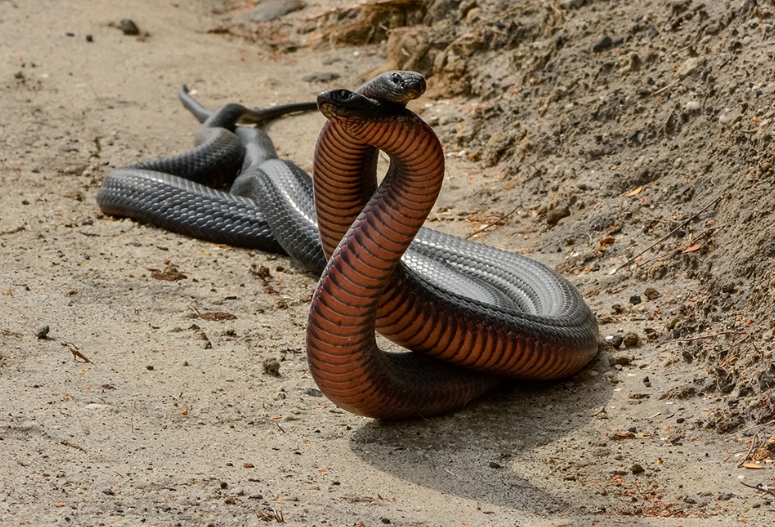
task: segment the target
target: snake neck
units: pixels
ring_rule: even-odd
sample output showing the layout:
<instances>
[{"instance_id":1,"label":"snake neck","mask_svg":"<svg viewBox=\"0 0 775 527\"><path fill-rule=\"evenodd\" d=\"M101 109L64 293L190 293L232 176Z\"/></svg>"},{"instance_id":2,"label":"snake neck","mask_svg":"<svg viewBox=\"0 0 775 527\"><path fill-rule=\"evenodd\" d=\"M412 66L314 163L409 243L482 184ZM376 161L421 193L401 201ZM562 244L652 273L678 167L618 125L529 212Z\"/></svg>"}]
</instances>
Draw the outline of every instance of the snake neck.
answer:
<instances>
[{"instance_id":1,"label":"snake neck","mask_svg":"<svg viewBox=\"0 0 775 527\"><path fill-rule=\"evenodd\" d=\"M376 170L378 153L377 149L350 136L340 124L329 121L324 125L317 141L313 164L313 178L316 210L319 229L325 257L329 259L343 237L376 190L377 186Z\"/></svg>"},{"instance_id":2,"label":"snake neck","mask_svg":"<svg viewBox=\"0 0 775 527\"><path fill-rule=\"evenodd\" d=\"M313 297L308 323L307 348L310 370L321 390L338 405L352 412L373 417L395 417L414 412L435 413L443 409L433 406L414 406L423 398L410 392L426 386L418 375L407 375L398 364L395 357L378 350L375 338L376 317L379 300L403 254L431 210L440 190L444 171L444 156L436 135L419 119L401 120L358 124L345 130L356 139L386 152L391 158L391 168L378 189L342 239L329 261ZM403 394L404 401L396 401L396 394Z\"/></svg>"}]
</instances>

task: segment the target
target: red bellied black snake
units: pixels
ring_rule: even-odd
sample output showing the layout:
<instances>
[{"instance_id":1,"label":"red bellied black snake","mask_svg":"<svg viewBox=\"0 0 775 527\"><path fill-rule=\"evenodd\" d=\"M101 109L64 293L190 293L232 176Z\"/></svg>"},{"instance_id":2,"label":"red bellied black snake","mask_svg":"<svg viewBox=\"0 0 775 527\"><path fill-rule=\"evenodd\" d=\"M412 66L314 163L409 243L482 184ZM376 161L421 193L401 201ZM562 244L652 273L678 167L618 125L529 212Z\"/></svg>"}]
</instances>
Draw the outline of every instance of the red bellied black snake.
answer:
<instances>
[{"instance_id":1,"label":"red bellied black snake","mask_svg":"<svg viewBox=\"0 0 775 527\"><path fill-rule=\"evenodd\" d=\"M288 112L310 108L306 103L259 111L232 104L210 113L181 89L181 101L204 123L198 135L200 146L180 156L111 171L97 196L104 213L128 216L211 241L286 252L315 272L323 272L311 309L307 339L310 368L322 391L337 404L356 413L379 418L425 416L457 408L500 383L507 376L531 379L550 379L571 375L585 365L597 352L598 327L594 316L572 284L543 264L508 252L421 227L438 194L444 172L444 156L434 132L417 116L403 107L425 91L424 77L412 72L388 72L364 84L355 93L339 90L320 95L318 105L329 120L321 132L314 159L314 204L311 178L294 164L277 158L270 140L261 130L236 125L240 122L259 123ZM374 330L414 352L385 354L376 347ZM391 157L391 167L382 185L377 190L376 163L379 148ZM216 185L236 176L240 162L243 167L229 194L200 184Z\"/></svg>"}]
</instances>

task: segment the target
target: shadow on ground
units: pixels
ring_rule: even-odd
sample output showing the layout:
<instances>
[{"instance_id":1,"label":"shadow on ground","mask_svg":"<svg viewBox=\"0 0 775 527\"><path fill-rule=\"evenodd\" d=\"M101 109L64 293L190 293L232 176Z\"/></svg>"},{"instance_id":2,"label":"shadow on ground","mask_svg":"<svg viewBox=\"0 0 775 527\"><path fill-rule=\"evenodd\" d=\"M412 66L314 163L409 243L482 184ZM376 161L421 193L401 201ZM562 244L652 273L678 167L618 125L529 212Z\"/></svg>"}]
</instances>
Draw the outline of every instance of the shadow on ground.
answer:
<instances>
[{"instance_id":1,"label":"shadow on ground","mask_svg":"<svg viewBox=\"0 0 775 527\"><path fill-rule=\"evenodd\" d=\"M430 488L442 493L479 501L484 508L488 504L524 510L539 514L567 509L570 505L557 493L551 492L520 475L520 459L538 447L562 440L572 431L585 426L593 418L594 408L606 406L613 392L613 384L597 377L588 381L563 381L552 383L511 382L462 411L446 416L400 423L370 422L355 433L351 440L351 448L368 463L380 470L409 482Z\"/></svg>"}]
</instances>

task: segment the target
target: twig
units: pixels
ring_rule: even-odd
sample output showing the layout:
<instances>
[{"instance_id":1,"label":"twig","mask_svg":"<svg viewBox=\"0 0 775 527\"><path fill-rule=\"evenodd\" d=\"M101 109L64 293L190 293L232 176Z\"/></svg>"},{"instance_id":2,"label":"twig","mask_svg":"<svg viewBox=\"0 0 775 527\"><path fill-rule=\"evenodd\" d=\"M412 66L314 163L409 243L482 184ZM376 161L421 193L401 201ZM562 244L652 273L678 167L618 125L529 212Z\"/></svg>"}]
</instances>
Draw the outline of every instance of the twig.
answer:
<instances>
[{"instance_id":1,"label":"twig","mask_svg":"<svg viewBox=\"0 0 775 527\"><path fill-rule=\"evenodd\" d=\"M720 336L731 335L745 335L749 337L751 336L747 332L741 331L724 331L708 335L689 338L683 339L679 339L680 342L690 342L698 340L710 339L711 338L716 338Z\"/></svg>"},{"instance_id":2,"label":"twig","mask_svg":"<svg viewBox=\"0 0 775 527\"><path fill-rule=\"evenodd\" d=\"M745 486L770 495L775 496L775 492L768 487L767 485L759 483L760 484L755 485L751 485L741 481L740 483Z\"/></svg>"},{"instance_id":3,"label":"twig","mask_svg":"<svg viewBox=\"0 0 775 527\"><path fill-rule=\"evenodd\" d=\"M651 94L655 96L660 94L671 87L678 83L684 79L678 79L673 82L658 90Z\"/></svg>"},{"instance_id":4,"label":"twig","mask_svg":"<svg viewBox=\"0 0 775 527\"><path fill-rule=\"evenodd\" d=\"M81 451L86 452L87 451L83 448L66 440L59 441L62 445L71 447L77 449Z\"/></svg>"},{"instance_id":5,"label":"twig","mask_svg":"<svg viewBox=\"0 0 775 527\"><path fill-rule=\"evenodd\" d=\"M739 433L745 432L762 426L767 426L773 424L775 424L775 419L768 422L755 425L753 425L740 431Z\"/></svg>"},{"instance_id":6,"label":"twig","mask_svg":"<svg viewBox=\"0 0 775 527\"><path fill-rule=\"evenodd\" d=\"M466 236L465 239L468 239L477 234L481 233L503 221L509 217L517 211L520 207L519 205L508 213L501 216L496 220L481 227L475 231Z\"/></svg>"},{"instance_id":7,"label":"twig","mask_svg":"<svg viewBox=\"0 0 775 527\"><path fill-rule=\"evenodd\" d=\"M87 363L91 363L91 361L84 355L83 355L75 345L71 343L67 343L68 350L73 354L75 361L78 358L82 359L83 361Z\"/></svg>"},{"instance_id":8,"label":"twig","mask_svg":"<svg viewBox=\"0 0 775 527\"><path fill-rule=\"evenodd\" d=\"M715 226L708 228L698 235L694 240L695 241L700 240L709 235L715 233L719 229L723 228L727 225L722 225L718 226ZM643 267L653 262L658 262L676 254L672 251L671 253L656 257L652 259L640 262L640 265ZM678 223L672 220L668 220L674 223ZM728 244L725 244L720 247L722 247ZM662 219L657 221L663 221Z\"/></svg>"},{"instance_id":9,"label":"twig","mask_svg":"<svg viewBox=\"0 0 775 527\"><path fill-rule=\"evenodd\" d=\"M24 231L26 229L22 226L21 226L14 229L0 232L0 236L3 236L20 232Z\"/></svg>"},{"instance_id":10,"label":"twig","mask_svg":"<svg viewBox=\"0 0 775 527\"><path fill-rule=\"evenodd\" d=\"M613 274L633 263L633 261L653 248L657 245L670 237L676 232L695 219L699 215L719 202L723 196L717 198L697 212L691 216L677 227L645 249L620 266L616 268Z\"/></svg>"},{"instance_id":11,"label":"twig","mask_svg":"<svg viewBox=\"0 0 775 527\"><path fill-rule=\"evenodd\" d=\"M751 454L757 446L758 444L758 436L754 436L754 437L751 442L751 446L746 455L740 462L737 466L737 468L742 468L743 466L748 460Z\"/></svg>"}]
</instances>

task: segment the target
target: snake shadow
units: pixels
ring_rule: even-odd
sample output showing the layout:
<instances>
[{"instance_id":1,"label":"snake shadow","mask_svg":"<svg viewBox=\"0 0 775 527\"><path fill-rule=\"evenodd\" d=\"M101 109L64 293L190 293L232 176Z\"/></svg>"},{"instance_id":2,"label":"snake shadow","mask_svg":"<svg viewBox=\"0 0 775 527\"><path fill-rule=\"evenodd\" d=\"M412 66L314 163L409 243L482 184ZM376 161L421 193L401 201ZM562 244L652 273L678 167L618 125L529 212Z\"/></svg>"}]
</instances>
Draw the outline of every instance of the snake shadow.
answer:
<instances>
[{"instance_id":1,"label":"snake shadow","mask_svg":"<svg viewBox=\"0 0 775 527\"><path fill-rule=\"evenodd\" d=\"M421 485L445 494L479 502L542 514L573 508L560 494L561 490L551 491L548 478L541 486L521 475L520 464L526 454L544 445L562 441L569 433L586 425L597 408L606 406L613 393L614 385L600 376L585 381L569 380L550 382L511 381L458 412L433 418L399 422L371 421L356 431L349 441L352 451L375 468L411 483ZM608 355L602 352L590 367L599 371L607 370ZM560 454L565 462L572 457L573 448L566 448L566 453ZM547 459L539 459L539 463L548 463Z\"/></svg>"}]
</instances>

